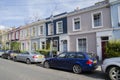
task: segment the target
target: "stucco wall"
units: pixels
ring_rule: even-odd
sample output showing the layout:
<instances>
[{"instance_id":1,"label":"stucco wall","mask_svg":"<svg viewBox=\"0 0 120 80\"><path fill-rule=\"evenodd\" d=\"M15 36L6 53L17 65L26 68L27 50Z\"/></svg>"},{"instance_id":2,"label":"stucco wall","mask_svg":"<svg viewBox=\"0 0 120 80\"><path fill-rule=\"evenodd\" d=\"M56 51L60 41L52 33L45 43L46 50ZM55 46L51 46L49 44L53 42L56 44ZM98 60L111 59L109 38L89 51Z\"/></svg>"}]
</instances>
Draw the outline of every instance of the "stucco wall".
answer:
<instances>
[{"instance_id":1,"label":"stucco wall","mask_svg":"<svg viewBox=\"0 0 120 80\"><path fill-rule=\"evenodd\" d=\"M106 8L103 8L91 11L83 13L81 13L74 15L68 16L67 20L68 26L68 33L76 33L76 31L73 31L73 18L78 17L80 17L81 21L81 30L77 32L91 31L94 30L98 29L96 30L102 29L106 29L111 28L111 23L110 12L110 8L104 7ZM92 14L96 12L102 12L103 18L102 16L103 20L102 23L103 21L103 27L99 28L92 28Z\"/></svg>"},{"instance_id":2,"label":"stucco wall","mask_svg":"<svg viewBox=\"0 0 120 80\"><path fill-rule=\"evenodd\" d=\"M96 34L95 33L92 33L88 34L82 34L71 36L70 35L70 39L68 40L70 40L69 45L70 43L69 47L70 49L68 50L73 51L77 51L77 44L76 46L77 42L77 39L80 38L86 38L87 40L86 39L87 45L87 52L92 52L96 53L97 52L96 49Z\"/></svg>"}]
</instances>

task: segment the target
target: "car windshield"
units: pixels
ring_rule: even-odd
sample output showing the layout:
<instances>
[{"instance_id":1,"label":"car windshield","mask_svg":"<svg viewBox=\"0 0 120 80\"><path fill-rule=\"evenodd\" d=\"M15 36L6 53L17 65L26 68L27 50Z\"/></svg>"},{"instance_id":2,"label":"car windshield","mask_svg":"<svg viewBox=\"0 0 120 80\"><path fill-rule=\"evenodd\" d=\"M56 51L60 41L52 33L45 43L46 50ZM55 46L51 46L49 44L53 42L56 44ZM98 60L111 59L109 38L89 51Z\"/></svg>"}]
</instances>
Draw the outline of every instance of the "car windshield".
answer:
<instances>
[{"instance_id":1,"label":"car windshield","mask_svg":"<svg viewBox=\"0 0 120 80\"><path fill-rule=\"evenodd\" d=\"M31 54L41 54L38 52L31 52Z\"/></svg>"},{"instance_id":2,"label":"car windshield","mask_svg":"<svg viewBox=\"0 0 120 80\"><path fill-rule=\"evenodd\" d=\"M13 52L12 50L8 50L8 51L5 52L9 54Z\"/></svg>"}]
</instances>

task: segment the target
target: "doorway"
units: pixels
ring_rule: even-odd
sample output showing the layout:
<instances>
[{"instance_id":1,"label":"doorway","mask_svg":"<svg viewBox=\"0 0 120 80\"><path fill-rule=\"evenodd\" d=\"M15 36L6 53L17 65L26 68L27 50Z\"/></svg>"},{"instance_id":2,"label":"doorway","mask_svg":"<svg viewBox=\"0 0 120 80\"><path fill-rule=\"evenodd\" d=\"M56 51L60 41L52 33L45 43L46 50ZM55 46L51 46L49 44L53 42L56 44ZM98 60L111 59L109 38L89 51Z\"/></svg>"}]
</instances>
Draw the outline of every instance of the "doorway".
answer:
<instances>
[{"instance_id":1,"label":"doorway","mask_svg":"<svg viewBox=\"0 0 120 80\"><path fill-rule=\"evenodd\" d=\"M62 40L62 52L64 52L68 51L67 48L67 40Z\"/></svg>"},{"instance_id":2,"label":"doorway","mask_svg":"<svg viewBox=\"0 0 120 80\"><path fill-rule=\"evenodd\" d=\"M101 46L102 50L101 48L102 52L102 59L103 61L106 57L106 53L105 55L106 50L106 46L108 42L109 38L108 36L104 37L101 37Z\"/></svg>"}]
</instances>

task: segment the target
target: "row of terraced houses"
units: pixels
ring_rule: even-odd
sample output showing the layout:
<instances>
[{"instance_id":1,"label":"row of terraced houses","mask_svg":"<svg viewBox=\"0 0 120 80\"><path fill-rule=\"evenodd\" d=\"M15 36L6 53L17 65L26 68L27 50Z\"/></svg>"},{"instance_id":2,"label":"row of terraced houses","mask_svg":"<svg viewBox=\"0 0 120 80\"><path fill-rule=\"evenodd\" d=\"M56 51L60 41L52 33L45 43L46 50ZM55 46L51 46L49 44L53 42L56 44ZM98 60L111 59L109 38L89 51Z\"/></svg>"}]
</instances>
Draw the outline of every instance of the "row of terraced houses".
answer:
<instances>
[{"instance_id":1,"label":"row of terraced houses","mask_svg":"<svg viewBox=\"0 0 120 80\"><path fill-rule=\"evenodd\" d=\"M98 56L101 61L104 57L105 47L107 41L111 40L116 39L114 40L120 39L120 0L104 0L106 1L99 2L92 6L85 8L81 9L77 9L71 12L67 13L63 13L44 19L25 25L8 31L3 34L2 35L2 39L3 45L9 46L9 44L13 41L17 41L21 43L21 50L41 50L46 48L46 44L53 42L52 49L60 52L67 51L81 51L93 53L97 53Z\"/></svg>"}]
</instances>

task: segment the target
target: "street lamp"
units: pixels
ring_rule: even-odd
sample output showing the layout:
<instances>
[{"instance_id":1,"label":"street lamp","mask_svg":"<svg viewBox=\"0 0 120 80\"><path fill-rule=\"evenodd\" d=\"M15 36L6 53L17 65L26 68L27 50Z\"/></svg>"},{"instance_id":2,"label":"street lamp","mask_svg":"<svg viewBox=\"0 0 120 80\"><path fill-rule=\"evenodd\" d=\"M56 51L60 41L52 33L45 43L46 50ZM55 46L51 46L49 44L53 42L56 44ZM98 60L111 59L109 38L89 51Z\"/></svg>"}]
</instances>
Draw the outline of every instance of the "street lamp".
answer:
<instances>
[{"instance_id":1,"label":"street lamp","mask_svg":"<svg viewBox=\"0 0 120 80\"><path fill-rule=\"evenodd\" d=\"M52 54L53 46L53 37L51 36L50 45L50 57L53 57L53 52ZM54 29L53 16L52 14L50 17L50 18L52 29L51 29L51 34L52 35L55 33L53 31L52 28L53 30Z\"/></svg>"}]
</instances>

